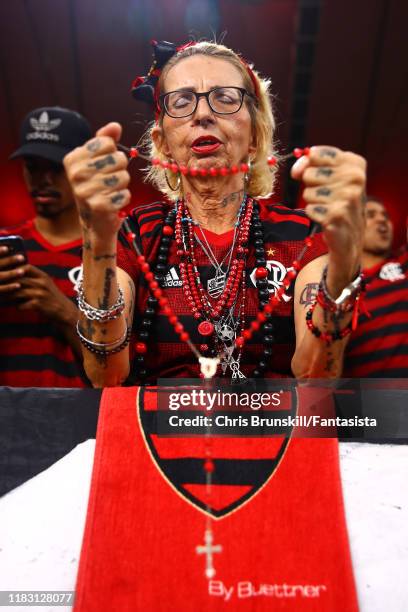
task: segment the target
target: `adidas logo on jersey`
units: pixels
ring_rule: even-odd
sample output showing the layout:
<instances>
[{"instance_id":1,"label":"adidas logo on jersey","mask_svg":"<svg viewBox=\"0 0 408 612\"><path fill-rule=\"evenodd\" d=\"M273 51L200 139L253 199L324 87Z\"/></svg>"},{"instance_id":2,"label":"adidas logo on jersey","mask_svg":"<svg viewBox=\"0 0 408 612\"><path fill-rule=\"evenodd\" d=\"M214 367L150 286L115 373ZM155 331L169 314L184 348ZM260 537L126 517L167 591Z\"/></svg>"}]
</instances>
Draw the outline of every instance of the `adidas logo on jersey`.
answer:
<instances>
[{"instance_id":1,"label":"adidas logo on jersey","mask_svg":"<svg viewBox=\"0 0 408 612\"><path fill-rule=\"evenodd\" d=\"M169 271L166 275L163 283L163 287L166 288L176 287L180 287L182 286L182 282L179 276L175 266L172 266Z\"/></svg>"}]
</instances>

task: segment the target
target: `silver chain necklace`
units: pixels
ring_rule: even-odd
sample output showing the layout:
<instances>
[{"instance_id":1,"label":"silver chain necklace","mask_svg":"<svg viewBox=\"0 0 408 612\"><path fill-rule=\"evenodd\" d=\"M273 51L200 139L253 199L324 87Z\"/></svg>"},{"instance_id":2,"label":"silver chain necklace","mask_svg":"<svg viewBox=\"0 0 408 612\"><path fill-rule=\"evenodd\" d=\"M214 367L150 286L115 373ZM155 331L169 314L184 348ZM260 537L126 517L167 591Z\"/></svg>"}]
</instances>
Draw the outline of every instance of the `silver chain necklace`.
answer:
<instances>
[{"instance_id":1,"label":"silver chain necklace","mask_svg":"<svg viewBox=\"0 0 408 612\"><path fill-rule=\"evenodd\" d=\"M235 245L237 232L235 228L233 242L231 248L226 254L221 262L218 262L214 254L202 229L200 228L202 234L207 244L208 248L207 248L196 234L194 234L196 240L209 260L215 270L215 276L213 276L207 280L207 293L214 299L218 298L221 294L224 288L231 264L232 256ZM228 257L229 259L225 269L223 267Z\"/></svg>"},{"instance_id":2,"label":"silver chain necklace","mask_svg":"<svg viewBox=\"0 0 408 612\"><path fill-rule=\"evenodd\" d=\"M195 232L194 235L210 262L216 270L215 275L207 280L207 293L214 299L218 298L224 289L228 273L230 269L233 254L237 238L240 219L247 198L245 194L239 209L234 227L234 232L232 244L230 249L221 262L219 263L209 243L205 233L199 224L197 225L206 244L205 246ZM228 257L228 263L225 272L222 267Z\"/></svg>"}]
</instances>

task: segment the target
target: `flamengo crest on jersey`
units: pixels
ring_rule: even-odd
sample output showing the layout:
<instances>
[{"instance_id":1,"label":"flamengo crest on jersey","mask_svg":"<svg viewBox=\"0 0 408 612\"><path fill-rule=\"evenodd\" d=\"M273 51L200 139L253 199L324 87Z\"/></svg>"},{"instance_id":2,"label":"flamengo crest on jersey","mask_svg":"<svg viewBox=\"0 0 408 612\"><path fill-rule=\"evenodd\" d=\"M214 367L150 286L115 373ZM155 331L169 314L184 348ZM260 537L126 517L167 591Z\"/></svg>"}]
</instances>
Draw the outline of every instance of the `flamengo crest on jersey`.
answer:
<instances>
[{"instance_id":1,"label":"flamengo crest on jersey","mask_svg":"<svg viewBox=\"0 0 408 612\"><path fill-rule=\"evenodd\" d=\"M70 269L68 272L68 277L71 282L72 282L74 289L75 292L78 293L78 290L79 284L83 277L83 266L82 264L80 265Z\"/></svg>"},{"instance_id":2,"label":"flamengo crest on jersey","mask_svg":"<svg viewBox=\"0 0 408 612\"><path fill-rule=\"evenodd\" d=\"M48 133L57 128L62 123L60 118L50 120L47 112L43 111L37 121L34 117L30 118L30 123L35 131L27 133L26 140L47 140L55 142L59 142L60 138L58 134L54 134Z\"/></svg>"},{"instance_id":3,"label":"flamengo crest on jersey","mask_svg":"<svg viewBox=\"0 0 408 612\"><path fill-rule=\"evenodd\" d=\"M280 261L276 260L266 260L266 267L269 273L268 278L268 289L270 293L274 292L275 294L282 285L285 277L287 273L291 268L286 268ZM256 268L254 268L250 275L250 278L254 286L256 287ZM290 301L293 297L283 294L282 299L285 301Z\"/></svg>"},{"instance_id":4,"label":"flamengo crest on jersey","mask_svg":"<svg viewBox=\"0 0 408 612\"><path fill-rule=\"evenodd\" d=\"M404 279L405 275L399 262L389 262L384 264L381 269L379 273L379 277L383 280L387 280L393 282Z\"/></svg>"}]
</instances>

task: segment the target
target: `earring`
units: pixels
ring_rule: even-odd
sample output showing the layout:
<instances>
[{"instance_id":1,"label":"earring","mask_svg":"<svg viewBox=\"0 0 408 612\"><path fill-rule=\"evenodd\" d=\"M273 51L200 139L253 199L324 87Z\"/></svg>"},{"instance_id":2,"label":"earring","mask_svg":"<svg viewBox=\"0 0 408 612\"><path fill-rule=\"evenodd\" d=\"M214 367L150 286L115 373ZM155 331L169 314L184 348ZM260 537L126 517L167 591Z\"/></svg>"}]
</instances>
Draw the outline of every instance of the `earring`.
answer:
<instances>
[{"instance_id":1,"label":"earring","mask_svg":"<svg viewBox=\"0 0 408 612\"><path fill-rule=\"evenodd\" d=\"M179 173L177 173L177 178L176 185L174 186L172 186L168 177L167 171L166 169L164 170L165 178L166 182L170 190L174 191L178 191L180 187L181 181L181 174Z\"/></svg>"},{"instance_id":2,"label":"earring","mask_svg":"<svg viewBox=\"0 0 408 612\"><path fill-rule=\"evenodd\" d=\"M247 163L248 163L248 169L246 173L244 175L244 184L245 188L247 188L249 184L250 180L252 164L252 161L249 159Z\"/></svg>"}]
</instances>

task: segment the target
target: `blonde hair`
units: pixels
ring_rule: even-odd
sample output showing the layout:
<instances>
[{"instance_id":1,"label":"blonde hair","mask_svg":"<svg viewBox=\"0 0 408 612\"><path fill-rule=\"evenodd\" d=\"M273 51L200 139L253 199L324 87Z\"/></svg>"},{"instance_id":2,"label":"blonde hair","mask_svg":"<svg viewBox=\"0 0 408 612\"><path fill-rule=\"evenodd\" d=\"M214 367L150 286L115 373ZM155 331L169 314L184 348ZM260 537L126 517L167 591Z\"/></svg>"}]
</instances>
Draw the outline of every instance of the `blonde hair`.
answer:
<instances>
[{"instance_id":1,"label":"blonde hair","mask_svg":"<svg viewBox=\"0 0 408 612\"><path fill-rule=\"evenodd\" d=\"M189 46L175 54L165 65L159 79L158 86L158 95L163 93L165 78L170 69L183 59L195 55L203 55L219 58L227 61L234 65L242 75L244 88L255 96L257 103L246 97L255 137L256 154L252 160L249 178L246 188L247 193L253 197L266 197L272 193L277 170L276 166L268 167L267 158L272 155L276 155L273 149L273 139L275 128L275 120L273 115L271 99L269 93L270 79L263 79L255 70L251 70L256 83L256 92L252 79L244 62L234 51L223 45L211 42L199 42L194 45ZM175 200L182 196L182 183L176 191L170 189L166 180L165 170L161 166L151 165L146 171L146 181L150 182L170 199ZM154 144L152 137L152 130L158 124L154 121L149 127L141 140L140 145L147 151L151 158L158 158L163 161L167 161L166 156L161 153ZM158 118L158 122L162 127L164 110L162 110ZM173 172L168 171L171 184L175 183Z\"/></svg>"}]
</instances>

